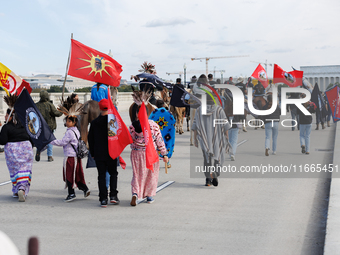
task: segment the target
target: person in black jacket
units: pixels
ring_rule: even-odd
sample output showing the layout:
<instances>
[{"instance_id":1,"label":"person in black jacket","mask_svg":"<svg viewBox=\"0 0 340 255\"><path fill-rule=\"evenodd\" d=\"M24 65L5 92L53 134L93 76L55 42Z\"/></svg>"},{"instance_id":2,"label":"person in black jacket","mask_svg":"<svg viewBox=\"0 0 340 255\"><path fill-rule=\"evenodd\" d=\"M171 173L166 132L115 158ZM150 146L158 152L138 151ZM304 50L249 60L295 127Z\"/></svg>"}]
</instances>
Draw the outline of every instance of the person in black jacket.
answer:
<instances>
[{"instance_id":1,"label":"person in black jacket","mask_svg":"<svg viewBox=\"0 0 340 255\"><path fill-rule=\"evenodd\" d=\"M272 155L276 155L277 144L278 130L281 110L279 106L277 105L276 109L272 114L265 116L264 115L265 131L265 155L269 157L270 143L271 137L272 139ZM263 110L271 109L272 105L272 98L268 96L268 101Z\"/></svg>"},{"instance_id":2,"label":"person in black jacket","mask_svg":"<svg viewBox=\"0 0 340 255\"><path fill-rule=\"evenodd\" d=\"M101 112L100 116L91 122L90 128L88 136L89 148L91 155L95 160L98 172L99 201L100 201L102 207L106 207L108 202L108 191L106 185L106 171L108 170L110 177L110 193L109 195L111 204L119 204L117 185L118 174L117 169L117 159L112 159L109 154L108 147L108 111L109 101L106 99L102 99L99 103L100 110Z\"/></svg>"},{"instance_id":3,"label":"person in black jacket","mask_svg":"<svg viewBox=\"0 0 340 255\"><path fill-rule=\"evenodd\" d=\"M25 202L26 197L29 191L32 175L33 157L33 153L32 144L29 136L26 131L25 127L16 119L15 112L13 109L8 109L5 116L6 124L2 128L0 134L0 144L5 145L4 150L6 158L6 162L9 172L12 183L12 189L13 197L18 198L19 202Z\"/></svg>"}]
</instances>

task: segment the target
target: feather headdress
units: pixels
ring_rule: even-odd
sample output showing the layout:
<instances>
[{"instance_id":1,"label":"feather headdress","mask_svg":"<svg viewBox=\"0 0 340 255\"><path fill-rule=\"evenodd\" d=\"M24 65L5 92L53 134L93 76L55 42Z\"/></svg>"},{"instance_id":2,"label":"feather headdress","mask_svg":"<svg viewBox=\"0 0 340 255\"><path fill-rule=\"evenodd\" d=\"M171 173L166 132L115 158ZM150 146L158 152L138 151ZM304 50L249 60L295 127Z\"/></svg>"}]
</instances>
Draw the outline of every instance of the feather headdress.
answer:
<instances>
[{"instance_id":1,"label":"feather headdress","mask_svg":"<svg viewBox=\"0 0 340 255\"><path fill-rule=\"evenodd\" d=\"M139 107L142 103L143 102L147 105L149 102L150 96L151 98L152 93L151 91L145 92L147 91L137 91L133 90L133 95L132 93L133 100Z\"/></svg>"},{"instance_id":2,"label":"feather headdress","mask_svg":"<svg viewBox=\"0 0 340 255\"><path fill-rule=\"evenodd\" d=\"M14 110L14 106L18 97L17 95L10 95L12 94L4 96L4 100L5 102L11 110L11 111L8 118L10 118L12 114L13 118L11 119L13 119L13 123L16 124L17 124L17 122Z\"/></svg>"},{"instance_id":3,"label":"feather headdress","mask_svg":"<svg viewBox=\"0 0 340 255\"><path fill-rule=\"evenodd\" d=\"M68 116L73 116L75 117L81 114L83 109L84 105L78 102L74 103L75 102L72 102L70 95L65 101L61 99L61 103L58 107L57 109L65 115Z\"/></svg>"},{"instance_id":4,"label":"feather headdress","mask_svg":"<svg viewBox=\"0 0 340 255\"><path fill-rule=\"evenodd\" d=\"M16 101L18 97L17 95L6 95L5 97L4 95L4 99L5 103L9 106L8 107L12 109L13 108Z\"/></svg>"},{"instance_id":5,"label":"feather headdress","mask_svg":"<svg viewBox=\"0 0 340 255\"><path fill-rule=\"evenodd\" d=\"M140 66L143 68L137 71L142 72L153 74L156 74L155 65L150 64L152 63L147 63L146 61Z\"/></svg>"}]
</instances>

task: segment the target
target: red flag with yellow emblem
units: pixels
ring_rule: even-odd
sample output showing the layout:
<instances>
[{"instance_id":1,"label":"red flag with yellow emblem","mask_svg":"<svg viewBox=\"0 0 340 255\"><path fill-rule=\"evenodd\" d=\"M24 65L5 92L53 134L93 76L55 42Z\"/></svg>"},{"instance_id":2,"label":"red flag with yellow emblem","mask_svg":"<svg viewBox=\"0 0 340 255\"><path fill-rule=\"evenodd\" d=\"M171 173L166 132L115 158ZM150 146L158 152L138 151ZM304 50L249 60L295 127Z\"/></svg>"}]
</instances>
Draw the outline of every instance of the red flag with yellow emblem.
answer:
<instances>
[{"instance_id":1,"label":"red flag with yellow emblem","mask_svg":"<svg viewBox=\"0 0 340 255\"><path fill-rule=\"evenodd\" d=\"M68 74L69 75L83 79L112 86L117 87L119 86L121 78L120 74L122 71L122 66L118 62L108 55L91 48L71 38L71 50Z\"/></svg>"}]
</instances>

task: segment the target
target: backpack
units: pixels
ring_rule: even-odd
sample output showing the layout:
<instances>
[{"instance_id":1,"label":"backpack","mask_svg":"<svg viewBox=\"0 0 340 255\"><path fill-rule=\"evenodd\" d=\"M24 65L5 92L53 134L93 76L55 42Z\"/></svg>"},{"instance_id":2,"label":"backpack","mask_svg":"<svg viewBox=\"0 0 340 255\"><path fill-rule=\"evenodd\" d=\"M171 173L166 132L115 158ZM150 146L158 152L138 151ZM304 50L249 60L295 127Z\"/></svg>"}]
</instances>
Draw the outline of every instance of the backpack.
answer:
<instances>
[{"instance_id":1,"label":"backpack","mask_svg":"<svg viewBox=\"0 0 340 255\"><path fill-rule=\"evenodd\" d=\"M85 143L81 138L80 136L79 140L75 132L72 130L74 133L78 141L78 150L74 149L76 148L71 144L71 145L75 151L77 156L77 158L83 159L84 158L88 156L89 152Z\"/></svg>"}]
</instances>

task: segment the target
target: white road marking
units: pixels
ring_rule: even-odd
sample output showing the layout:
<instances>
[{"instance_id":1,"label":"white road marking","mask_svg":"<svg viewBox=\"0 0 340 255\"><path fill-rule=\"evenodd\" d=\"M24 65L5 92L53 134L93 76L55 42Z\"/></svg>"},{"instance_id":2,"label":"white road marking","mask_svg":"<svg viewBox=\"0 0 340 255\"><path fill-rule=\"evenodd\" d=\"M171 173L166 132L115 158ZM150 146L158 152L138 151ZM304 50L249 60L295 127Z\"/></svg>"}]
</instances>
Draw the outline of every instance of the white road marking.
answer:
<instances>
[{"instance_id":1,"label":"white road marking","mask_svg":"<svg viewBox=\"0 0 340 255\"><path fill-rule=\"evenodd\" d=\"M5 181L7 182L0 183L0 187L1 186L11 183L11 181Z\"/></svg>"},{"instance_id":2,"label":"white road marking","mask_svg":"<svg viewBox=\"0 0 340 255\"><path fill-rule=\"evenodd\" d=\"M164 183L157 187L156 193L157 193L162 190L174 183L176 181L168 181ZM143 198L145 199L139 199L137 202L137 204L139 204L145 201L146 201L147 198Z\"/></svg>"}]
</instances>

